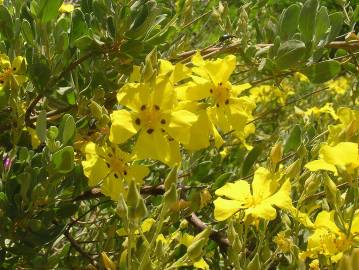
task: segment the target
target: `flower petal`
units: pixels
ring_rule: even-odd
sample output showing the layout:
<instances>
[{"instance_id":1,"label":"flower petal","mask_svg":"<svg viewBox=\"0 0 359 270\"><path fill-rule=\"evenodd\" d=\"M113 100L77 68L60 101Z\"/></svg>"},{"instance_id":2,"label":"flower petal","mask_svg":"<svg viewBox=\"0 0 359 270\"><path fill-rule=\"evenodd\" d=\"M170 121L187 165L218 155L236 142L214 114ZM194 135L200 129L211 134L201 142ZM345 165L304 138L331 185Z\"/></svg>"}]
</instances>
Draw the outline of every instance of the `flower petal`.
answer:
<instances>
[{"instance_id":1,"label":"flower petal","mask_svg":"<svg viewBox=\"0 0 359 270\"><path fill-rule=\"evenodd\" d=\"M227 219L233 215L239 211L237 210L243 209L243 208L242 204L238 201L234 200L228 200L221 198L217 198L214 202L215 209L214 210L214 216L217 221L222 221Z\"/></svg>"},{"instance_id":2,"label":"flower petal","mask_svg":"<svg viewBox=\"0 0 359 270\"><path fill-rule=\"evenodd\" d=\"M308 163L304 166L306 168L310 170L310 171L314 171L323 170L332 171L336 176L337 174L337 170L335 166L331 164L328 163L322 159L318 160L315 160Z\"/></svg>"},{"instance_id":3,"label":"flower petal","mask_svg":"<svg viewBox=\"0 0 359 270\"><path fill-rule=\"evenodd\" d=\"M138 132L133 122L132 116L131 113L125 110L119 110L115 111L110 115L112 124L111 126L109 140L114 143L119 144L126 142L130 137L131 137Z\"/></svg>"},{"instance_id":4,"label":"flower petal","mask_svg":"<svg viewBox=\"0 0 359 270\"><path fill-rule=\"evenodd\" d=\"M191 125L197 121L198 117L194 114L186 110L178 110L172 112L170 121L169 126L165 128L169 135L178 141L184 143L184 144L188 143L190 138L190 134L189 130L191 127Z\"/></svg>"},{"instance_id":5,"label":"flower petal","mask_svg":"<svg viewBox=\"0 0 359 270\"><path fill-rule=\"evenodd\" d=\"M233 183L227 183L223 186L215 191L216 196L222 196L226 197L230 199L236 200L242 203L243 204L249 204L247 203L251 201L252 196L250 190L250 186L248 182L243 180L240 180Z\"/></svg>"}]
</instances>

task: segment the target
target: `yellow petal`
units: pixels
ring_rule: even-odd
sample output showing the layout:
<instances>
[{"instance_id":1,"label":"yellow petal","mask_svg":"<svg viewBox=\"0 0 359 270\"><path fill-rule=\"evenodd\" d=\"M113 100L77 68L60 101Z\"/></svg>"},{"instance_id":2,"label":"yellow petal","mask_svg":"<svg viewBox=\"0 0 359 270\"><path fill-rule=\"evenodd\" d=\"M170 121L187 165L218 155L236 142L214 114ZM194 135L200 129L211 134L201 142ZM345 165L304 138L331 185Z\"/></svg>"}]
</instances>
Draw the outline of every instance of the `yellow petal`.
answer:
<instances>
[{"instance_id":1,"label":"yellow petal","mask_svg":"<svg viewBox=\"0 0 359 270\"><path fill-rule=\"evenodd\" d=\"M236 213L241 209L243 209L243 206L241 202L234 200L228 200L221 198L217 198L214 202L215 209L214 210L214 216L217 221L222 221L227 219Z\"/></svg>"},{"instance_id":2,"label":"yellow petal","mask_svg":"<svg viewBox=\"0 0 359 270\"><path fill-rule=\"evenodd\" d=\"M142 183L143 178L147 176L149 172L149 171L148 167L143 165L134 164L130 166L129 166L127 170L126 180L128 181L132 180L138 183Z\"/></svg>"},{"instance_id":3,"label":"yellow petal","mask_svg":"<svg viewBox=\"0 0 359 270\"><path fill-rule=\"evenodd\" d=\"M125 110L119 110L115 111L110 115L112 124L111 126L109 139L113 143L120 144L125 142L135 134L137 133L137 130L133 122L132 118L131 113Z\"/></svg>"},{"instance_id":4,"label":"yellow petal","mask_svg":"<svg viewBox=\"0 0 359 270\"><path fill-rule=\"evenodd\" d=\"M236 200L240 202L245 205L249 202L251 202L252 196L250 190L250 186L248 182L243 180L240 180L233 183L227 183L223 186L215 191L216 196L223 196L230 199Z\"/></svg>"},{"instance_id":5,"label":"yellow petal","mask_svg":"<svg viewBox=\"0 0 359 270\"><path fill-rule=\"evenodd\" d=\"M190 133L189 130L191 127L191 125L197 121L198 117L194 114L188 111L184 110L177 110L179 111L174 111L171 113L171 117L170 122L167 128L165 128L169 135L178 141L185 144L189 142L190 137Z\"/></svg>"},{"instance_id":6,"label":"yellow petal","mask_svg":"<svg viewBox=\"0 0 359 270\"><path fill-rule=\"evenodd\" d=\"M142 105L146 105L149 101L150 93L151 93L149 85L142 83L127 83L120 89L117 95L117 99L119 104L123 105L130 109L134 112L139 112Z\"/></svg>"},{"instance_id":7,"label":"yellow petal","mask_svg":"<svg viewBox=\"0 0 359 270\"><path fill-rule=\"evenodd\" d=\"M121 193L124 193L123 180L123 179L116 178L114 175L114 173L112 173L107 177L105 178L101 187L101 191L104 195L109 196L112 200L116 201L118 200Z\"/></svg>"},{"instance_id":8,"label":"yellow petal","mask_svg":"<svg viewBox=\"0 0 359 270\"><path fill-rule=\"evenodd\" d=\"M214 61L206 61L205 65L203 67L208 73L214 84L216 85L222 82L223 83L227 81L234 70L236 65L236 57L233 55L228 55L222 59L217 59Z\"/></svg>"},{"instance_id":9,"label":"yellow petal","mask_svg":"<svg viewBox=\"0 0 359 270\"><path fill-rule=\"evenodd\" d=\"M303 166L312 172L313 172L321 170L330 171L334 173L336 175L338 174L337 169L335 166L326 162L322 159L318 159L320 160L314 160L310 162L309 162Z\"/></svg>"},{"instance_id":10,"label":"yellow petal","mask_svg":"<svg viewBox=\"0 0 359 270\"><path fill-rule=\"evenodd\" d=\"M65 4L65 3L61 5L59 9L59 12L64 13L70 13L74 11L74 6L71 4Z\"/></svg>"},{"instance_id":11,"label":"yellow petal","mask_svg":"<svg viewBox=\"0 0 359 270\"><path fill-rule=\"evenodd\" d=\"M198 261L194 262L193 266L196 268L205 270L209 270L210 269L209 266L203 258L200 258Z\"/></svg>"},{"instance_id":12,"label":"yellow petal","mask_svg":"<svg viewBox=\"0 0 359 270\"><path fill-rule=\"evenodd\" d=\"M357 163L358 161L358 145L357 143L347 142L342 142L333 147L326 145L322 146L320 150L320 157L328 163L331 164L338 166L343 167L352 163Z\"/></svg>"}]
</instances>

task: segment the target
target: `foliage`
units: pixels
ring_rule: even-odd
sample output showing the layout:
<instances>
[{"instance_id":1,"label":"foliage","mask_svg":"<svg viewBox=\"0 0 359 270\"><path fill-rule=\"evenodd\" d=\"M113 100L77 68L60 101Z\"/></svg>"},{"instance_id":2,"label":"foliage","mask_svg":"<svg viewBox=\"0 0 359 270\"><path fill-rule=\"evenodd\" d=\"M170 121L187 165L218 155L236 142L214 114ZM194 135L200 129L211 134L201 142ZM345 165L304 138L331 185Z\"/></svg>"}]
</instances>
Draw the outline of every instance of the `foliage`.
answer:
<instances>
[{"instance_id":1,"label":"foliage","mask_svg":"<svg viewBox=\"0 0 359 270\"><path fill-rule=\"evenodd\" d=\"M2 0L0 4L0 196L0 269L312 269L355 269L359 259L359 200L358 177L359 160L358 59L359 37L356 32L359 18L359 6L352 1L299 1L243 0L239 1L86 0L74 1L52 0Z\"/></svg>"}]
</instances>

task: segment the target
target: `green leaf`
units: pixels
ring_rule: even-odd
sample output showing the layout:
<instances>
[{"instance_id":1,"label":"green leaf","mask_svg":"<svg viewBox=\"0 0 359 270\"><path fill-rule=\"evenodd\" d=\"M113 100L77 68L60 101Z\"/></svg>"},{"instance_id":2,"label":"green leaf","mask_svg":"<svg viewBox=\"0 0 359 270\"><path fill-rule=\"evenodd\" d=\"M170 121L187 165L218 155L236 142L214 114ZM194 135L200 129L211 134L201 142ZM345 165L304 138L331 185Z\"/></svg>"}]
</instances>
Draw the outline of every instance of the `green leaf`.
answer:
<instances>
[{"instance_id":1,"label":"green leaf","mask_svg":"<svg viewBox=\"0 0 359 270\"><path fill-rule=\"evenodd\" d=\"M41 111L38 116L36 124L36 133L38 137L41 142L45 142L46 138L46 132L47 122L46 115L46 111Z\"/></svg>"},{"instance_id":2,"label":"green leaf","mask_svg":"<svg viewBox=\"0 0 359 270\"><path fill-rule=\"evenodd\" d=\"M293 4L283 11L283 12L280 18L280 27L279 25L280 36L282 40L287 40L291 38L297 32L300 13L301 7L297 4Z\"/></svg>"},{"instance_id":3,"label":"green leaf","mask_svg":"<svg viewBox=\"0 0 359 270\"><path fill-rule=\"evenodd\" d=\"M317 63L303 69L302 72L304 74L309 78L311 82L316 83L322 83L327 81L331 79L337 75L341 70L341 66L340 63L334 60L330 60L318 63Z\"/></svg>"},{"instance_id":4,"label":"green leaf","mask_svg":"<svg viewBox=\"0 0 359 270\"><path fill-rule=\"evenodd\" d=\"M212 187L213 190L217 189L223 186L230 178L233 174L232 172L226 172L222 174L216 178Z\"/></svg>"},{"instance_id":5,"label":"green leaf","mask_svg":"<svg viewBox=\"0 0 359 270\"><path fill-rule=\"evenodd\" d=\"M303 57L305 53L306 49L305 45L302 41L298 40L289 40L280 45L278 52L277 51L278 56L275 60L276 64L281 68L288 68L298 63Z\"/></svg>"},{"instance_id":6,"label":"green leaf","mask_svg":"<svg viewBox=\"0 0 359 270\"><path fill-rule=\"evenodd\" d=\"M42 22L46 23L54 19L58 16L59 12L59 9L63 2L63 0L42 0L45 2L43 6L41 17Z\"/></svg>"},{"instance_id":7,"label":"green leaf","mask_svg":"<svg viewBox=\"0 0 359 270\"><path fill-rule=\"evenodd\" d=\"M77 9L75 9L72 15L72 20L70 36L70 42L71 46L74 46L75 41L80 38L88 34L89 30L86 22L85 17L81 10Z\"/></svg>"},{"instance_id":8,"label":"green leaf","mask_svg":"<svg viewBox=\"0 0 359 270\"><path fill-rule=\"evenodd\" d=\"M33 44L34 40L34 37L30 23L25 19L22 21L21 30L23 35L27 43L28 42L29 44Z\"/></svg>"},{"instance_id":9,"label":"green leaf","mask_svg":"<svg viewBox=\"0 0 359 270\"><path fill-rule=\"evenodd\" d=\"M332 41L337 37L341 30L343 26L344 18L344 16L342 12L337 12L335 13L334 13L329 16L330 24L330 31L327 38L327 43L331 42Z\"/></svg>"},{"instance_id":10,"label":"green leaf","mask_svg":"<svg viewBox=\"0 0 359 270\"><path fill-rule=\"evenodd\" d=\"M72 139L73 138L75 134L76 126L74 119L71 115L67 114L65 115L64 115L63 119L60 125L60 129L62 132L62 141L64 145L68 143L68 141Z\"/></svg>"},{"instance_id":11,"label":"green leaf","mask_svg":"<svg viewBox=\"0 0 359 270\"><path fill-rule=\"evenodd\" d=\"M45 86L46 86L51 75L51 72L47 62L45 58L39 58L34 61L34 63L29 66L29 74L32 81L36 89L40 92L44 91Z\"/></svg>"},{"instance_id":12,"label":"green leaf","mask_svg":"<svg viewBox=\"0 0 359 270\"><path fill-rule=\"evenodd\" d=\"M11 16L7 8L2 5L0 5L0 32L4 38L10 40L13 38L14 34L13 25L13 21Z\"/></svg>"},{"instance_id":13,"label":"green leaf","mask_svg":"<svg viewBox=\"0 0 359 270\"><path fill-rule=\"evenodd\" d=\"M297 149L301 143L302 137L302 131L300 126L298 125L296 125L292 130L284 146L284 153L286 153L292 150L294 150L293 151Z\"/></svg>"},{"instance_id":14,"label":"green leaf","mask_svg":"<svg viewBox=\"0 0 359 270\"><path fill-rule=\"evenodd\" d=\"M263 145L257 145L247 154L244 160L242 167L242 171L241 173L242 177L244 177L248 175L254 164L263 150Z\"/></svg>"},{"instance_id":15,"label":"green leaf","mask_svg":"<svg viewBox=\"0 0 359 270\"><path fill-rule=\"evenodd\" d=\"M325 37L327 32L329 32L330 28L330 21L327 9L326 7L321 7L317 15L317 19L315 29L315 39L317 44ZM318 45L323 46L326 44L324 43Z\"/></svg>"},{"instance_id":16,"label":"green leaf","mask_svg":"<svg viewBox=\"0 0 359 270\"><path fill-rule=\"evenodd\" d=\"M54 170L59 173L67 173L71 171L73 169L74 165L74 151L72 146L67 146L62 149L54 153L52 157L52 163L54 167Z\"/></svg>"},{"instance_id":17,"label":"green leaf","mask_svg":"<svg viewBox=\"0 0 359 270\"><path fill-rule=\"evenodd\" d=\"M299 21L299 28L302 35L302 40L306 43L312 40L313 38L316 22L316 17L318 5L318 1L316 0L307 0L304 4L301 11Z\"/></svg>"}]
</instances>

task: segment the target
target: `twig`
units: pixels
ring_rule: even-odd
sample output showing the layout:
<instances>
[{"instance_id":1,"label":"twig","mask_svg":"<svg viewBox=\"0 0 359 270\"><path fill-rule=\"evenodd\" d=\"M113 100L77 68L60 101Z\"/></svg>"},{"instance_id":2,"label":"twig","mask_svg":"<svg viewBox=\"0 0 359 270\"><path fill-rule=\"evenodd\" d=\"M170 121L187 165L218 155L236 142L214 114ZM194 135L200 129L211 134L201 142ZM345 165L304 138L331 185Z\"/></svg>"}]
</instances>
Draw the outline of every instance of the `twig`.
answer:
<instances>
[{"instance_id":1,"label":"twig","mask_svg":"<svg viewBox=\"0 0 359 270\"><path fill-rule=\"evenodd\" d=\"M212 231L210 235L210 238L218 244L222 250L226 251L231 245L228 239L223 233L213 230ZM186 216L186 220L195 227L198 231L202 231L207 228L207 226L195 213L191 213L187 218Z\"/></svg>"},{"instance_id":2,"label":"twig","mask_svg":"<svg viewBox=\"0 0 359 270\"><path fill-rule=\"evenodd\" d=\"M63 232L64 236L68 239L71 244L72 247L77 251L84 257L88 259L91 264L92 265L93 265L96 269L98 265L96 261L85 251L82 248L72 236L69 231L69 229L68 229Z\"/></svg>"}]
</instances>

